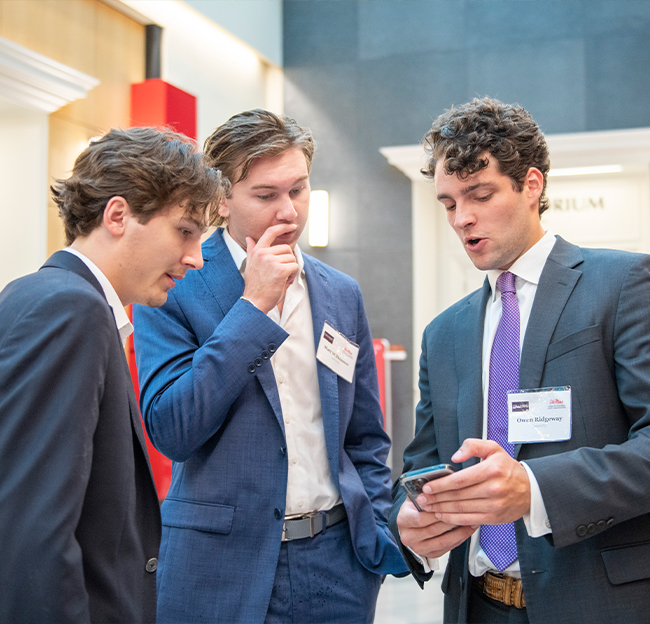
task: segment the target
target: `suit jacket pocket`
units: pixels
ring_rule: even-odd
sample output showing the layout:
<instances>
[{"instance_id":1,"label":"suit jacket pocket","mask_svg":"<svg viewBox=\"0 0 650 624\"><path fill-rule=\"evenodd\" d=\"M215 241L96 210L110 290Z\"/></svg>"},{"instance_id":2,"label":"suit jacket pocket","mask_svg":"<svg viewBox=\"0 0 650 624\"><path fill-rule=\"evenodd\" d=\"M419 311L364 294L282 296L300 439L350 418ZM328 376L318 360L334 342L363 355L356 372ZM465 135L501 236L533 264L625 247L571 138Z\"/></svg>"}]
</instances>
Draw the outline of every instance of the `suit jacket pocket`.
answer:
<instances>
[{"instance_id":1,"label":"suit jacket pocket","mask_svg":"<svg viewBox=\"0 0 650 624\"><path fill-rule=\"evenodd\" d=\"M562 338L550 344L548 348L547 357L546 361L548 362L569 352L592 342L599 342L601 339L600 325L592 325Z\"/></svg>"},{"instance_id":2,"label":"suit jacket pocket","mask_svg":"<svg viewBox=\"0 0 650 624\"><path fill-rule=\"evenodd\" d=\"M208 532L224 534L230 533L234 514L235 507L217 504L166 498L161 508L162 520L162 525L170 527L192 529Z\"/></svg>"},{"instance_id":3,"label":"suit jacket pocket","mask_svg":"<svg viewBox=\"0 0 650 624\"><path fill-rule=\"evenodd\" d=\"M605 549L600 552L603 559L609 581L614 585L650 578L650 566L647 564L650 559L650 541L623 546Z\"/></svg>"}]
</instances>

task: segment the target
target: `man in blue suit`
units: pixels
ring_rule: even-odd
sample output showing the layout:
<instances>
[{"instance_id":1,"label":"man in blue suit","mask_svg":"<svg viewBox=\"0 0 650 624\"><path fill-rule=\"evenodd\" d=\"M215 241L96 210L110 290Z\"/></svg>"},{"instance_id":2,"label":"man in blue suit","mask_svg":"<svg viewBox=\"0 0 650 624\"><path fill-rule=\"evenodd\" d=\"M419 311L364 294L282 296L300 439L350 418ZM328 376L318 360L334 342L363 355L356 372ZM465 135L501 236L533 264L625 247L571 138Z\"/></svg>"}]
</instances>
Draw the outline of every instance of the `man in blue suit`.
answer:
<instances>
[{"instance_id":1,"label":"man in blue suit","mask_svg":"<svg viewBox=\"0 0 650 624\"><path fill-rule=\"evenodd\" d=\"M159 574L159 622L326 623L372 622L382 575L408 571L387 525L386 515L390 506L390 472L385 464L390 442L382 427L372 341L358 285L349 277L302 253L296 243L308 219L310 166L314 148L313 137L290 118L255 109L235 116L216 130L204 145L208 161L230 181L232 188L219 207L223 225L203 244L204 268L178 286L160 310L136 309L136 349L144 419L154 445L173 460L172 484L162 508L163 528Z\"/></svg>"},{"instance_id":2,"label":"man in blue suit","mask_svg":"<svg viewBox=\"0 0 650 624\"><path fill-rule=\"evenodd\" d=\"M429 578L436 558L451 550L443 582L446 622L610 623L616 621L647 621L650 601L650 256L610 250L581 249L544 230L539 217L549 205L544 193L550 164L544 136L527 111L486 98L450 110L437 119L425 140L429 160L423 173L434 180L437 196L473 264L488 273L483 288L461 300L431 322L423 336L416 436L405 452L405 471L440 463L457 463L463 470L424 485L420 513L396 487L390 527L400 537L410 566L420 584Z\"/></svg>"},{"instance_id":3,"label":"man in blue suit","mask_svg":"<svg viewBox=\"0 0 650 624\"><path fill-rule=\"evenodd\" d=\"M52 191L64 224L68 247L53 254L37 272L13 281L0 294L0 623L153 623L156 619L156 567L161 530L159 504L148 461L141 420L124 350L124 342L133 329L123 306L134 302L160 306L175 283L187 270L201 267L200 238L207 225L209 207L217 208L218 175L194 152L194 146L184 135L147 128L112 131L89 145L76 160L71 177L57 182Z\"/></svg>"}]
</instances>

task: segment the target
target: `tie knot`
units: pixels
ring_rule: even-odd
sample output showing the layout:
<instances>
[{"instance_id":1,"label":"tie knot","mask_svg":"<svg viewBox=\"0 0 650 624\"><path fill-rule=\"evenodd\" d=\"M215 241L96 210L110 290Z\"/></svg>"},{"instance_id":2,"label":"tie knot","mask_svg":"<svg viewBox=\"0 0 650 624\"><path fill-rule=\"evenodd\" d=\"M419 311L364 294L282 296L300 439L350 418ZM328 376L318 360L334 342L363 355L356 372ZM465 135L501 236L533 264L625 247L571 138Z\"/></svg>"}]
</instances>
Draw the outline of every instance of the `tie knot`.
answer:
<instances>
[{"instance_id":1,"label":"tie knot","mask_svg":"<svg viewBox=\"0 0 650 624\"><path fill-rule=\"evenodd\" d=\"M510 272L503 272L497 279L497 285L501 293L511 292L514 293L516 292L515 283L515 275Z\"/></svg>"}]
</instances>

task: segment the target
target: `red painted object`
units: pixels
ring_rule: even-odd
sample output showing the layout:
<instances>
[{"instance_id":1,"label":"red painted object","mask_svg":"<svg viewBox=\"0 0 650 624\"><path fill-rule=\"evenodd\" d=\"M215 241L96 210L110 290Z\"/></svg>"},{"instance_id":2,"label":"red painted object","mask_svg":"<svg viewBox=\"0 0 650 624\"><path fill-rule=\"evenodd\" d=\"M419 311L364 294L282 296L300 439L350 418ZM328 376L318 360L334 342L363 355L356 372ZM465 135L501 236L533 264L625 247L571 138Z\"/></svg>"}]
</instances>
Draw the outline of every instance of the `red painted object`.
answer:
<instances>
[{"instance_id":1,"label":"red painted object","mask_svg":"<svg viewBox=\"0 0 650 624\"><path fill-rule=\"evenodd\" d=\"M196 97L160 79L151 79L131 86L131 126L169 127L195 140L197 135L196 122ZM171 461L154 448L145 432L148 451L159 500L164 500L171 484ZM139 389L132 335L127 342L126 353L137 398L139 399ZM129 305L128 312L131 318L131 309Z\"/></svg>"},{"instance_id":2,"label":"red painted object","mask_svg":"<svg viewBox=\"0 0 650 624\"><path fill-rule=\"evenodd\" d=\"M197 137L196 110L196 97L160 79L150 79L140 83L131 85L131 126L168 126L181 133L193 139Z\"/></svg>"},{"instance_id":3,"label":"red painted object","mask_svg":"<svg viewBox=\"0 0 650 624\"><path fill-rule=\"evenodd\" d=\"M385 352L386 348L385 341L381 339L373 339L374 354L376 362L379 386L379 392L380 404L384 419L384 429L386 429L386 382L385 369L386 365L385 360Z\"/></svg>"}]
</instances>

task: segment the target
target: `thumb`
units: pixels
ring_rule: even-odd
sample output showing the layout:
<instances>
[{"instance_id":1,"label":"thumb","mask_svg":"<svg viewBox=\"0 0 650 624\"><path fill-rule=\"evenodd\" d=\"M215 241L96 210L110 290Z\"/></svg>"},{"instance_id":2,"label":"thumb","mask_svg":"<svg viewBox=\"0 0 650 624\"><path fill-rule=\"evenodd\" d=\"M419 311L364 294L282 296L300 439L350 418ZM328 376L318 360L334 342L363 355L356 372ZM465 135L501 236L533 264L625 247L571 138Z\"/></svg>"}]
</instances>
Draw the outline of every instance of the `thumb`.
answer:
<instances>
[{"instance_id":1,"label":"thumb","mask_svg":"<svg viewBox=\"0 0 650 624\"><path fill-rule=\"evenodd\" d=\"M454 463L461 463L473 457L477 457L481 459L485 459L490 455L503 449L497 443L493 441L470 438L466 438L461 446L451 458Z\"/></svg>"}]
</instances>

